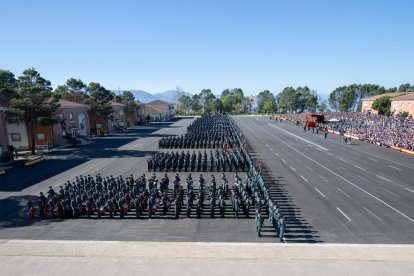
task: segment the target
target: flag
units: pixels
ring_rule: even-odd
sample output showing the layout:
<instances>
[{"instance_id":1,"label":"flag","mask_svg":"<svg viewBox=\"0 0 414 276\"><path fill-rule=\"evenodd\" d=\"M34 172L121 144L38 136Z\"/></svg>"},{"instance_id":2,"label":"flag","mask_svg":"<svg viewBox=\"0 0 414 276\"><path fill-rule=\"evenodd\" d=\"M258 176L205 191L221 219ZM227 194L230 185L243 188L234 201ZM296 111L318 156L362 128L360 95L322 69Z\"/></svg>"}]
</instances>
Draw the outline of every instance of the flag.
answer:
<instances>
[{"instance_id":1,"label":"flag","mask_svg":"<svg viewBox=\"0 0 414 276\"><path fill-rule=\"evenodd\" d=\"M250 98L250 102L255 105L257 104L255 99L253 95L251 95Z\"/></svg>"}]
</instances>

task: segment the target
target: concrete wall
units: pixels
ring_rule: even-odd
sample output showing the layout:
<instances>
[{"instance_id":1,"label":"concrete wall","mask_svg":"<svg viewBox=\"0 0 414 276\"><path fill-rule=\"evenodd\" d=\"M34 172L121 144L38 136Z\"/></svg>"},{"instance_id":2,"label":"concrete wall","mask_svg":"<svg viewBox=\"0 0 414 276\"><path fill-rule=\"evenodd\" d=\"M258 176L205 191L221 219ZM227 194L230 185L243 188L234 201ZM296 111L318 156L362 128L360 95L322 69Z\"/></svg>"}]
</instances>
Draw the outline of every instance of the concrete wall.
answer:
<instances>
[{"instance_id":1,"label":"concrete wall","mask_svg":"<svg viewBox=\"0 0 414 276\"><path fill-rule=\"evenodd\" d=\"M65 133L72 133L72 130L76 130L79 135L78 137L90 137L90 129L89 116L86 108L82 107L66 107L60 109L58 116L65 122L64 124L60 123L53 125L54 137L55 145L59 146L64 145L68 143L68 141L65 137ZM79 119L81 119L83 122L80 123Z\"/></svg>"},{"instance_id":2,"label":"concrete wall","mask_svg":"<svg viewBox=\"0 0 414 276\"><path fill-rule=\"evenodd\" d=\"M116 128L120 128L128 126L127 125L126 120L126 116L125 107L123 106L114 105L112 106L113 110L113 119L109 121L109 126L110 132L116 131L115 130Z\"/></svg>"},{"instance_id":3,"label":"concrete wall","mask_svg":"<svg viewBox=\"0 0 414 276\"><path fill-rule=\"evenodd\" d=\"M378 111L373 109L372 110L372 105L374 101L375 100L362 100L362 106L361 111L364 112L370 112L374 114L378 114Z\"/></svg>"},{"instance_id":4,"label":"concrete wall","mask_svg":"<svg viewBox=\"0 0 414 276\"><path fill-rule=\"evenodd\" d=\"M6 125L7 131L7 135L10 146L11 145L18 149L27 149L29 148L27 131L25 123L22 122L18 123L8 123L7 121ZM13 133L20 134L20 141L13 141L12 136Z\"/></svg>"},{"instance_id":5,"label":"concrete wall","mask_svg":"<svg viewBox=\"0 0 414 276\"><path fill-rule=\"evenodd\" d=\"M392 100L391 105L391 110L394 114L396 112L398 113L407 112L410 114L408 115L414 116L414 100Z\"/></svg>"}]
</instances>

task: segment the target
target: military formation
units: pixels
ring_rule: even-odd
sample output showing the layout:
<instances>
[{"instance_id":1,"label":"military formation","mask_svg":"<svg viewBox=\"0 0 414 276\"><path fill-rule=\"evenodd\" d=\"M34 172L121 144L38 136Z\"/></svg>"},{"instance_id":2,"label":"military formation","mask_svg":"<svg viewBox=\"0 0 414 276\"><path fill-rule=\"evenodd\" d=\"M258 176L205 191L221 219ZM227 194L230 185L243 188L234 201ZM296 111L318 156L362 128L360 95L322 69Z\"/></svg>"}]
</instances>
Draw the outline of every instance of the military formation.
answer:
<instances>
[{"instance_id":1,"label":"military formation","mask_svg":"<svg viewBox=\"0 0 414 276\"><path fill-rule=\"evenodd\" d=\"M213 116L204 116L195 120L191 125L187 127L187 133L180 136L173 136L161 138L159 142L159 148L188 148L216 148L220 149L225 148L230 148L239 146L239 140L233 124L228 115L215 115Z\"/></svg>"},{"instance_id":2,"label":"military formation","mask_svg":"<svg viewBox=\"0 0 414 276\"><path fill-rule=\"evenodd\" d=\"M238 218L243 217L250 218L254 215L257 234L260 237L265 215L273 226L276 234L280 241L284 241L286 226L283 216L277 203L271 199L268 189L263 180L260 166L254 166L243 146L229 117L224 115L198 118L188 129L190 135L184 137L192 142L197 140L204 144L214 144L214 149L207 150L190 153L176 152L159 153L152 157L147 170L155 172L150 176L143 174L137 178L132 175L124 178L123 176L80 175L56 188L50 187L46 194L40 193L36 206L30 199L27 204L29 217L53 218L55 217L76 219L80 217L95 219L122 219L127 218L146 219L167 217L180 218ZM161 179L157 178L156 171L172 172L177 170L187 172L187 178L182 181L178 173L174 175L163 174ZM208 182L202 173L215 170L222 171L221 180L216 180L212 173ZM234 180L231 185L224 171L234 171ZM237 173L246 170L246 177L244 181ZM191 174L195 171L199 172L198 179ZM194 142L196 146L200 146L200 142ZM216 133L210 136L209 132Z\"/></svg>"},{"instance_id":3,"label":"military formation","mask_svg":"<svg viewBox=\"0 0 414 276\"><path fill-rule=\"evenodd\" d=\"M211 171L209 172L243 171L245 170L246 162L242 153L237 147L226 151L217 149L208 151L210 152L208 154L206 150L202 153L202 151L193 151L190 155L190 151L178 153L178 151L174 152L161 152L154 155L148 159L148 172L152 172L160 171L171 172L191 171L204 172Z\"/></svg>"}]
</instances>

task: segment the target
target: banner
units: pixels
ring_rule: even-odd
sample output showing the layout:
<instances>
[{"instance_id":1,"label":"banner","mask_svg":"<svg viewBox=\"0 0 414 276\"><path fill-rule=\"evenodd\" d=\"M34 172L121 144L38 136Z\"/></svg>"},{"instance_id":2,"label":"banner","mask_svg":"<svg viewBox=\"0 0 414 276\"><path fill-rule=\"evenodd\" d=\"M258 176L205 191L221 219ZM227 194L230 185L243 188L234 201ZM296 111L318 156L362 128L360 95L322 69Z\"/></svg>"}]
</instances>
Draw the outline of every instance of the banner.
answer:
<instances>
[{"instance_id":1,"label":"banner","mask_svg":"<svg viewBox=\"0 0 414 276\"><path fill-rule=\"evenodd\" d=\"M250 96L250 101L253 105L257 105L256 101L253 95Z\"/></svg>"},{"instance_id":2,"label":"banner","mask_svg":"<svg viewBox=\"0 0 414 276\"><path fill-rule=\"evenodd\" d=\"M79 135L82 136L87 136L86 125L85 118L85 114L83 112L79 112L78 114L79 130Z\"/></svg>"}]
</instances>

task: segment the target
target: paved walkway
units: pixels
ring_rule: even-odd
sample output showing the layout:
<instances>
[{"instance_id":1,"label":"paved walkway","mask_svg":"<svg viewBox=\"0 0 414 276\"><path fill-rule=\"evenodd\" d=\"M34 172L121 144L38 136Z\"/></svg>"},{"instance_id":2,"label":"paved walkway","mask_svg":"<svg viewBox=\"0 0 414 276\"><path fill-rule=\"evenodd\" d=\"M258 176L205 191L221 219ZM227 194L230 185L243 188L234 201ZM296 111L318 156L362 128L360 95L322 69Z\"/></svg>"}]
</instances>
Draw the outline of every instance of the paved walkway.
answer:
<instances>
[{"instance_id":1,"label":"paved walkway","mask_svg":"<svg viewBox=\"0 0 414 276\"><path fill-rule=\"evenodd\" d=\"M365 245L331 244L320 245L284 244L219 243L142 242L74 241L0 240L0 263L2 263L1 275L54 275L58 274L73 275L89 275L93 274L106 275L122 274L153 275L161 275L165 273L172 275L236 275L259 275L263 273L272 275L414 275L414 245Z\"/></svg>"}]
</instances>

